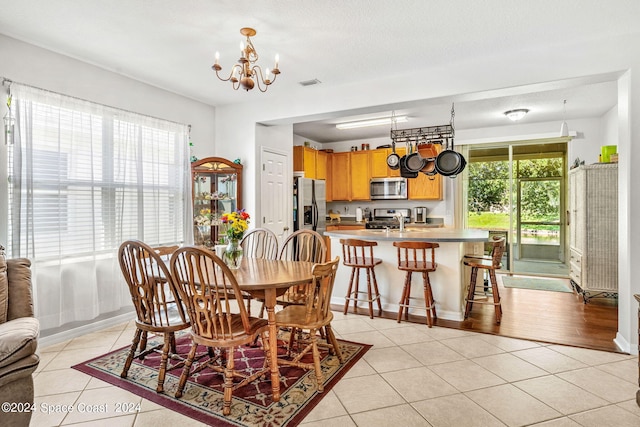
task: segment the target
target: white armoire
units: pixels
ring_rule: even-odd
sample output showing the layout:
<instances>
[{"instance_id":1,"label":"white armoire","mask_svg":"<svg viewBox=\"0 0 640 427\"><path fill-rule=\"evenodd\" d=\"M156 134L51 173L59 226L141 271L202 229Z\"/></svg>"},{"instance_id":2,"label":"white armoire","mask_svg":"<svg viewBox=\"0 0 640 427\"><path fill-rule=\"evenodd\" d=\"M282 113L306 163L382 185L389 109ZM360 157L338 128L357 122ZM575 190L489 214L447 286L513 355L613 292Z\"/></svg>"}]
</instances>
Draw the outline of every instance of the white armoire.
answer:
<instances>
[{"instance_id":1,"label":"white armoire","mask_svg":"<svg viewBox=\"0 0 640 427\"><path fill-rule=\"evenodd\" d=\"M585 304L593 296L617 296L618 286L618 225L617 192L618 172L617 163L604 163L578 167L569 171L569 205L570 277L573 286L583 296Z\"/></svg>"}]
</instances>

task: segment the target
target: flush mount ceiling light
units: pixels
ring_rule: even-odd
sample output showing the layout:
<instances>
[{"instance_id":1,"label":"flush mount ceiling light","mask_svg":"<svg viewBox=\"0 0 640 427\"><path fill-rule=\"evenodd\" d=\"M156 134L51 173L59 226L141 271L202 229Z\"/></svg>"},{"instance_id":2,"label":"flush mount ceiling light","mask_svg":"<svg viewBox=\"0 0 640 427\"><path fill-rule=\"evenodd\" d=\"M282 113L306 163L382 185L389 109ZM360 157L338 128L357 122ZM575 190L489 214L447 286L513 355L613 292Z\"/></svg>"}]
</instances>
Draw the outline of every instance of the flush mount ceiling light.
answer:
<instances>
[{"instance_id":1,"label":"flush mount ceiling light","mask_svg":"<svg viewBox=\"0 0 640 427\"><path fill-rule=\"evenodd\" d=\"M232 68L229 77L225 78L220 77L219 72L223 69L219 64L219 51L215 55L215 63L212 67L219 79L223 81L231 81L234 91L242 87L246 91L253 89L257 83L258 89L262 92L266 92L268 86L272 84L280 73L278 66L279 60L279 55L275 55L275 66L271 71L267 67L263 75L262 68L256 64L258 56L250 38L256 35L256 29L245 27L240 30L241 35L246 36L246 45L242 41L240 44L241 55L237 63Z\"/></svg>"},{"instance_id":2,"label":"flush mount ceiling light","mask_svg":"<svg viewBox=\"0 0 640 427\"><path fill-rule=\"evenodd\" d=\"M523 118L529 111L528 109L513 109L515 110L511 110L504 112L504 115L508 117L511 120L515 122Z\"/></svg>"},{"instance_id":3,"label":"flush mount ceiling light","mask_svg":"<svg viewBox=\"0 0 640 427\"><path fill-rule=\"evenodd\" d=\"M346 129L351 129L365 127L383 125L387 125L392 124L392 122L398 123L403 122L408 122L408 116L393 116L391 117L384 117L380 118L357 121L341 123L336 124L336 128L341 130Z\"/></svg>"}]
</instances>

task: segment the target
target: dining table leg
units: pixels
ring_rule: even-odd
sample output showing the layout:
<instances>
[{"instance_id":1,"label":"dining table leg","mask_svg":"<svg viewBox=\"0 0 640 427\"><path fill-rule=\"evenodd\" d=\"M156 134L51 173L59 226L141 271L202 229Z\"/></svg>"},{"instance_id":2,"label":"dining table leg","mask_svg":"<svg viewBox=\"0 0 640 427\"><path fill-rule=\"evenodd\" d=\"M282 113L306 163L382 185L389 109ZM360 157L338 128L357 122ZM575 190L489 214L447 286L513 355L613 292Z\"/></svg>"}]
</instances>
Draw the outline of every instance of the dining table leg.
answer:
<instances>
[{"instance_id":1,"label":"dining table leg","mask_svg":"<svg viewBox=\"0 0 640 427\"><path fill-rule=\"evenodd\" d=\"M276 289L266 289L264 297L265 299L265 306L267 313L267 317L269 329L269 344L271 377L272 389L272 399L274 403L280 400L280 379L277 358L277 341L278 329L276 325L275 313L276 299Z\"/></svg>"}]
</instances>

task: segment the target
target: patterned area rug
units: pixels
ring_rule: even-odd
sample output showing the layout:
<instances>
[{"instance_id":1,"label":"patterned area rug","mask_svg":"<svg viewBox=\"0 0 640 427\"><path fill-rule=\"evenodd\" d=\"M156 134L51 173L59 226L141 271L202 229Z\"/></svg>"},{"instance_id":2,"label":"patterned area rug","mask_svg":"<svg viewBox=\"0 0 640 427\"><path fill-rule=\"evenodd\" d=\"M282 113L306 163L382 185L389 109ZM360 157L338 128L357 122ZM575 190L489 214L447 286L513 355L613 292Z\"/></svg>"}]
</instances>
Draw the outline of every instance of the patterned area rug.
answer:
<instances>
[{"instance_id":1,"label":"patterned area rug","mask_svg":"<svg viewBox=\"0 0 640 427\"><path fill-rule=\"evenodd\" d=\"M345 362L341 365L336 356L330 355L326 349L321 348L321 364L324 376L324 393L316 392L316 381L314 372L292 367L281 367L281 397L279 402L272 403L270 374L233 392L230 416L222 415L223 400L222 375L206 369L189 379L182 398L177 400L174 396L182 368L168 371L164 383L165 392L161 394L156 393L157 379L160 355L154 352L142 360L135 359L125 380L119 377L130 347L118 350L77 365L73 368L131 392L165 407L212 426L297 426L332 387L364 354L372 346L339 340ZM260 347L246 347L236 350L236 369L244 369L249 372L264 365L264 355ZM178 354L186 355L190 348L190 338L184 334L177 338ZM148 347L159 342L158 337L148 341ZM198 355L207 353L205 348L198 348ZM278 354L285 354L285 349L281 346ZM310 354L308 359L302 359L313 362Z\"/></svg>"},{"instance_id":2,"label":"patterned area rug","mask_svg":"<svg viewBox=\"0 0 640 427\"><path fill-rule=\"evenodd\" d=\"M523 277L503 276L502 279L504 287L551 291L571 293L572 289L567 280L557 279Z\"/></svg>"}]
</instances>

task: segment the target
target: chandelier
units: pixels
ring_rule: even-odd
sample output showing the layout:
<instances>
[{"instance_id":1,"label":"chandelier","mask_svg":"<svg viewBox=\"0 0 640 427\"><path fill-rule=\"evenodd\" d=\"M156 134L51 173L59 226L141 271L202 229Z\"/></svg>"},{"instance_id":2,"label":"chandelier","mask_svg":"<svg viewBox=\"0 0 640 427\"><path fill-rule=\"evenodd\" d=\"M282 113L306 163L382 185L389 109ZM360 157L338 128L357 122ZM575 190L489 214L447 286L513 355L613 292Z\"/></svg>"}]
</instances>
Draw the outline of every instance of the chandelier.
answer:
<instances>
[{"instance_id":1,"label":"chandelier","mask_svg":"<svg viewBox=\"0 0 640 427\"><path fill-rule=\"evenodd\" d=\"M242 41L240 44L241 55L237 63L232 68L228 78L222 78L219 73L222 69L219 63L219 51L215 55L215 64L211 67L215 71L218 78L223 81L231 81L234 90L238 90L241 86L244 90L248 91L254 88L257 82L258 89L262 92L266 92L268 88L275 80L280 71L278 68L279 55L275 55L275 66L271 71L267 67L263 75L262 68L256 64L258 56L250 38L256 35L256 31L252 28L245 27L240 30L241 35L246 36L246 45Z\"/></svg>"}]
</instances>

